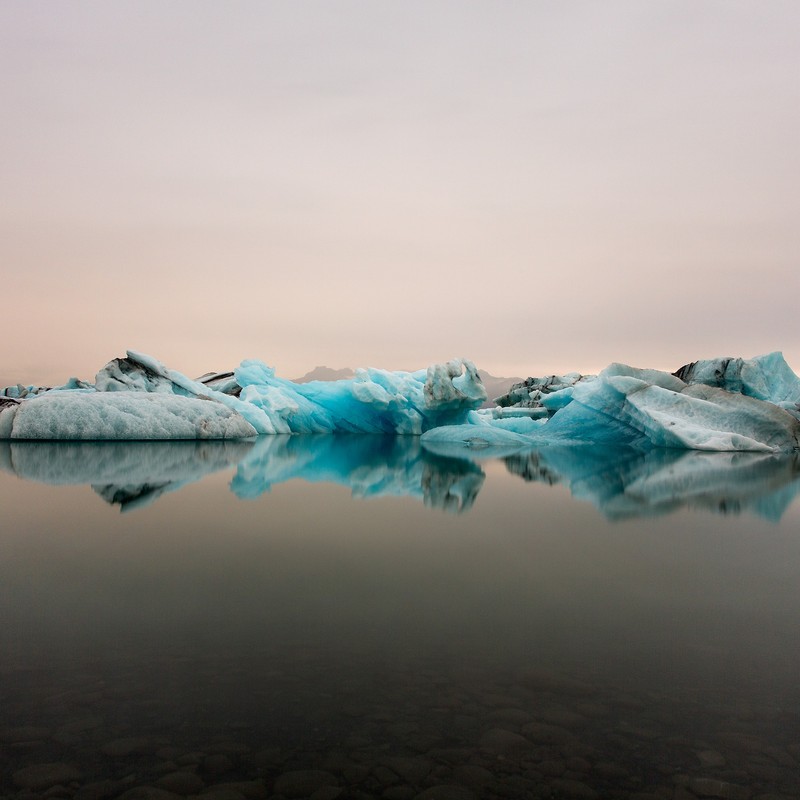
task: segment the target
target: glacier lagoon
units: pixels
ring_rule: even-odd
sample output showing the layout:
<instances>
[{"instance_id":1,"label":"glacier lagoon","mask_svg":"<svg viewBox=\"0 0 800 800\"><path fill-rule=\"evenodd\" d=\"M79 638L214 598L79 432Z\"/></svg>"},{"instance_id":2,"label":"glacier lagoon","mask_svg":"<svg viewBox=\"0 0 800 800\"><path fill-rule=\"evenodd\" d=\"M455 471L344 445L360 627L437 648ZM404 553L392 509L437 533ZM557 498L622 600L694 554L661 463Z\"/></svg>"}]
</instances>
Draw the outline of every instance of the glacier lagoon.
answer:
<instances>
[{"instance_id":1,"label":"glacier lagoon","mask_svg":"<svg viewBox=\"0 0 800 800\"><path fill-rule=\"evenodd\" d=\"M275 435L249 440L161 442L0 442L0 587L0 776L0 796L159 799L200 794L238 800L273 797L410 798L579 797L793 797L800 763L800 595L800 473L796 454L573 446L456 448L416 437Z\"/></svg>"}]
</instances>

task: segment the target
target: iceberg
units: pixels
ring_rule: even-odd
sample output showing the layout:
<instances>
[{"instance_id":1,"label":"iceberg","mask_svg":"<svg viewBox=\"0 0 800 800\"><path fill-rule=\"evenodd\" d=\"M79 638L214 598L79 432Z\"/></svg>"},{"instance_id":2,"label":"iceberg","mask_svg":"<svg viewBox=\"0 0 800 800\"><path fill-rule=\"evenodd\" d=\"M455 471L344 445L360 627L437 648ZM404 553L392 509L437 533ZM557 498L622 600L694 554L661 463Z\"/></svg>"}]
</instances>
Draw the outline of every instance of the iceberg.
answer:
<instances>
[{"instance_id":1,"label":"iceberg","mask_svg":"<svg viewBox=\"0 0 800 800\"><path fill-rule=\"evenodd\" d=\"M462 358L413 372L361 369L348 379L299 383L278 377L273 368L258 360L245 360L231 372L212 372L194 380L145 354L128 350L126 357L112 360L97 373L93 384L74 379L55 389L15 387L0 391L0 439L102 440L113 439L243 439L258 435L356 433L422 435L425 445L448 443L475 448L517 449L538 445L589 443L644 448L660 447L717 451L789 452L800 448L800 381L778 352L751 359L715 359L687 364L675 373L612 364L596 376L572 373L528 379L514 386L493 410L481 408L487 396L475 364Z\"/></svg>"},{"instance_id":2,"label":"iceberg","mask_svg":"<svg viewBox=\"0 0 800 800\"><path fill-rule=\"evenodd\" d=\"M470 410L479 407L487 398L475 365L462 358L414 372L397 372L375 369L358 370L354 378L330 382L316 381L300 384L276 376L274 370L259 360L246 360L230 373L210 373L196 381L144 354L129 350L125 358L112 360L97 373L94 384L77 383L68 387L4 397L0 412L0 439L141 439L246 438L259 434L344 432L418 434L435 426L463 422Z\"/></svg>"},{"instance_id":3,"label":"iceberg","mask_svg":"<svg viewBox=\"0 0 800 800\"><path fill-rule=\"evenodd\" d=\"M0 411L0 437L17 440L167 440L190 439L237 439L254 437L257 431L242 416L220 404L187 397L154 395L134 393L110 393L54 390L11 406L7 406Z\"/></svg>"},{"instance_id":4,"label":"iceberg","mask_svg":"<svg viewBox=\"0 0 800 800\"><path fill-rule=\"evenodd\" d=\"M800 383L786 364L784 371L774 354L752 364L744 361L738 374L747 374L749 393L735 392L698 381L688 384L676 374L612 364L595 378L578 381L557 391L563 397L552 415L542 419L506 418L507 409L500 415L478 412L471 414L464 425L437 428L422 435L424 445L459 444L468 447L499 447L591 443L644 449L658 447L719 451L789 452L800 449L800 420L790 412L796 396L792 376ZM777 367L777 377L774 386L768 380L769 363Z\"/></svg>"},{"instance_id":5,"label":"iceberg","mask_svg":"<svg viewBox=\"0 0 800 800\"><path fill-rule=\"evenodd\" d=\"M567 404L571 399L573 391L575 385L580 382L593 380L596 376L574 372L563 375L551 375L543 377L530 377L520 382L513 384L507 393L494 399L497 407L504 408L518 408L541 409L544 413L553 412Z\"/></svg>"},{"instance_id":6,"label":"iceberg","mask_svg":"<svg viewBox=\"0 0 800 800\"><path fill-rule=\"evenodd\" d=\"M237 383L242 387L239 398L262 411L269 421L272 433L330 433L334 432L398 434L418 435L426 430L444 424L456 424L466 419L468 411L481 405L487 397L473 362L463 359L457 359L443 364L437 364L415 372L394 372L376 369L358 369L354 378L335 381L312 381L300 384L275 376L274 370L257 360L245 360L234 372Z\"/></svg>"},{"instance_id":7,"label":"iceberg","mask_svg":"<svg viewBox=\"0 0 800 800\"><path fill-rule=\"evenodd\" d=\"M779 351L749 359L727 357L696 361L681 367L673 374L689 385L700 384L723 389L729 392L744 395L769 402L782 408L800 420L800 378L791 369Z\"/></svg>"}]
</instances>

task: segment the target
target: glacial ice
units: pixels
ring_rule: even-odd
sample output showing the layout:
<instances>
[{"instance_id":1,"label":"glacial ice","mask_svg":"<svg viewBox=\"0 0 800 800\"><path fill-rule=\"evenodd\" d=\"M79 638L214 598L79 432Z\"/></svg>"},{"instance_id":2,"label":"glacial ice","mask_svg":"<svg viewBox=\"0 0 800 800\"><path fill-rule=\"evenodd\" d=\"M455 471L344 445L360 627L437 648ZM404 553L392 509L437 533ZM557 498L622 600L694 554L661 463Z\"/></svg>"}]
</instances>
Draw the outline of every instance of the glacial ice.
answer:
<instances>
[{"instance_id":1,"label":"glacial ice","mask_svg":"<svg viewBox=\"0 0 800 800\"><path fill-rule=\"evenodd\" d=\"M531 420L528 431L512 428L511 421L481 411L471 414L466 425L437 428L423 435L424 445L454 443L469 447L511 447L515 442L520 446L587 443L645 448L668 447L715 451L789 452L800 448L800 422L784 408L766 400L699 383L689 385L676 375L654 370L639 369L620 364L612 364L592 380L577 381L568 387L570 398L546 420ZM780 372L779 385L770 396L780 398L784 406L800 399L800 391L795 396L790 378Z\"/></svg>"},{"instance_id":2,"label":"glacial ice","mask_svg":"<svg viewBox=\"0 0 800 800\"><path fill-rule=\"evenodd\" d=\"M333 432L418 434L442 424L454 424L465 420L468 411L481 405L487 396L472 362L459 359L414 372L394 372L376 369L357 369L355 378L328 382L316 381L300 384L275 376L274 371L260 361L247 360L234 370L236 381L241 386L240 399L261 410L268 419L272 430L259 432L280 433L329 433Z\"/></svg>"},{"instance_id":3,"label":"glacial ice","mask_svg":"<svg viewBox=\"0 0 800 800\"><path fill-rule=\"evenodd\" d=\"M769 402L782 408L800 420L800 378L791 369L780 352L774 352L751 359L733 358L721 358L702 360L685 365L678 370L674 374L688 384L701 384L723 389L729 392L740 394Z\"/></svg>"},{"instance_id":4,"label":"glacial ice","mask_svg":"<svg viewBox=\"0 0 800 800\"><path fill-rule=\"evenodd\" d=\"M378 369L358 370L354 379L329 382L314 381L300 385L276 376L273 369L258 360L245 360L232 374L212 375L196 381L144 354L129 350L126 358L113 360L98 372L94 385L70 391L52 390L16 403L11 397L0 413L0 439L139 439L226 438L246 437L258 434L352 432L417 434L441 424L463 422L469 410L480 406L487 396L472 362L459 359L414 372L392 372Z\"/></svg>"},{"instance_id":5,"label":"glacial ice","mask_svg":"<svg viewBox=\"0 0 800 800\"><path fill-rule=\"evenodd\" d=\"M579 382L593 380L596 376L574 372L563 375L551 375L543 377L531 377L513 385L505 395L495 398L495 404L503 409L508 407L538 409L553 412L567 404L571 399L574 387Z\"/></svg>"},{"instance_id":6,"label":"glacial ice","mask_svg":"<svg viewBox=\"0 0 800 800\"><path fill-rule=\"evenodd\" d=\"M245 438L259 434L320 433L422 434L425 445L450 442L472 447L512 449L535 445L587 443L644 448L659 447L727 451L788 452L800 448L800 381L778 352L752 359L716 359L691 363L672 373L613 364L596 377L573 374L528 379L514 386L495 409L480 409L487 395L474 364L462 358L414 372L397 372L375 369L358 370L352 379L298 383L275 376L275 371L259 360L246 360L230 373L210 373L195 381L146 355L129 350L125 358L112 360L96 374L94 385L74 379L59 389L12 387L0 393L0 439L134 439Z\"/></svg>"},{"instance_id":7,"label":"glacial ice","mask_svg":"<svg viewBox=\"0 0 800 800\"><path fill-rule=\"evenodd\" d=\"M198 439L235 439L256 436L256 431L244 418L219 403L208 402L195 398L175 396L155 396L150 394L52 391L0 411L0 434L9 433L4 438L27 440L121 440Z\"/></svg>"}]
</instances>

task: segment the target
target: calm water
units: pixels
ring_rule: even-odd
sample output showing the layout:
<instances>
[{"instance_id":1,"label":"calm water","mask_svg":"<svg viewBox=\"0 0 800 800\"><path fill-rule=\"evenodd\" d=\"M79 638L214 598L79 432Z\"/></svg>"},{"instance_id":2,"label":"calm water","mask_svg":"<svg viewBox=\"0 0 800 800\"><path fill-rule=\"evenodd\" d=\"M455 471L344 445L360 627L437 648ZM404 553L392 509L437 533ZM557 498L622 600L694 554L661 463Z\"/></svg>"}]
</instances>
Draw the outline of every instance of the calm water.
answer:
<instances>
[{"instance_id":1,"label":"calm water","mask_svg":"<svg viewBox=\"0 0 800 800\"><path fill-rule=\"evenodd\" d=\"M643 454L583 448L471 459L422 450L417 438L344 437L268 437L254 443L0 444L0 796L105 799L128 792L130 800L167 800L150 786L187 796L210 791L221 800L275 797L358 798L628 797L653 798L800 796L800 470L797 458L669 452Z\"/></svg>"}]
</instances>

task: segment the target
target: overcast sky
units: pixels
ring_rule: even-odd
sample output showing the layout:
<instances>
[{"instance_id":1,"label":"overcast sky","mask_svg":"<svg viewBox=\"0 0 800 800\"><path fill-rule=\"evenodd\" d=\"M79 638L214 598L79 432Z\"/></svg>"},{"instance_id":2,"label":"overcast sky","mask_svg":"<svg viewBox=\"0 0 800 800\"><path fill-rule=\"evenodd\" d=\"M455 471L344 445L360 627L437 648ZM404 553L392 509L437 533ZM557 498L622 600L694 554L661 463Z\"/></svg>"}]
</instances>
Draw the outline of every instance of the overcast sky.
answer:
<instances>
[{"instance_id":1,"label":"overcast sky","mask_svg":"<svg viewBox=\"0 0 800 800\"><path fill-rule=\"evenodd\" d=\"M257 356L292 378L317 365L412 368L463 355L495 374L526 376L573 370L596 371L613 361L673 369L694 358L781 351L800 372L800 2L755 1L505 2L338 2L12 2L0 0L0 252L4 303L0 382L59 383L74 374L89 379L108 359L138 348L193 376Z\"/></svg>"}]
</instances>

